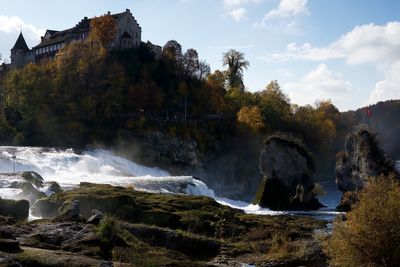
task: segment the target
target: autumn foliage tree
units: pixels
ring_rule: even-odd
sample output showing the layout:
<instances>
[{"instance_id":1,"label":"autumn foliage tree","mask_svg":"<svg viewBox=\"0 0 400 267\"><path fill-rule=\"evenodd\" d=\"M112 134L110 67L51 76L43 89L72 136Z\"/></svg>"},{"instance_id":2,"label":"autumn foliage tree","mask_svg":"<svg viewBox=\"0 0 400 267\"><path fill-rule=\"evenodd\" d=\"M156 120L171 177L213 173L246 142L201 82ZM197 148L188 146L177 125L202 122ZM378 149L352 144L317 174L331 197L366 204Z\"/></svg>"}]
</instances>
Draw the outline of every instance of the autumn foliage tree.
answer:
<instances>
[{"instance_id":1,"label":"autumn foliage tree","mask_svg":"<svg viewBox=\"0 0 400 267\"><path fill-rule=\"evenodd\" d=\"M262 130L265 126L264 119L261 112L260 108L256 106L252 106L254 107L245 107L241 108L239 112L237 114L237 121L242 125L249 129L250 129L255 132L258 132Z\"/></svg>"},{"instance_id":2,"label":"autumn foliage tree","mask_svg":"<svg viewBox=\"0 0 400 267\"><path fill-rule=\"evenodd\" d=\"M325 247L327 252L331 259L330 263L334 266L348 267L367 266L380 266L393 267L398 266L400 259L400 226L399 222L400 218L400 182L393 176L385 177L381 176L368 184L365 188L359 195L359 201L346 216L347 220L344 222L335 222L332 237L327 243Z\"/></svg>"},{"instance_id":3,"label":"autumn foliage tree","mask_svg":"<svg viewBox=\"0 0 400 267\"><path fill-rule=\"evenodd\" d=\"M112 15L107 15L102 16L91 19L90 24L90 33L89 40L93 43L91 44L99 45L102 49L106 49L110 47L111 44L114 39L117 29L116 21L115 20Z\"/></svg>"}]
</instances>

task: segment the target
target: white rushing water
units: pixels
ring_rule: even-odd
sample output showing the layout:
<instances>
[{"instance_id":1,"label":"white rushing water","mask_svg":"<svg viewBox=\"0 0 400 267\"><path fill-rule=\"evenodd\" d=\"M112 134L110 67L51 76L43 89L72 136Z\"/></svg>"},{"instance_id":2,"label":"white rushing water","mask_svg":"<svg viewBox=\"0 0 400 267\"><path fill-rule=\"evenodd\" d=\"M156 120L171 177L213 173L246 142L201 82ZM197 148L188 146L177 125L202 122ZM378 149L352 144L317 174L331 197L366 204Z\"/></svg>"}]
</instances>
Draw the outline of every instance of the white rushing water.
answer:
<instances>
[{"instance_id":1,"label":"white rushing water","mask_svg":"<svg viewBox=\"0 0 400 267\"><path fill-rule=\"evenodd\" d=\"M329 209L316 212L277 212L244 202L232 200L215 196L214 191L207 187L205 183L189 176L172 176L167 172L158 168L151 168L140 165L121 157L114 155L111 151L101 150L84 151L80 154L70 149L65 150L50 148L20 147L0 147L0 173L10 173L14 172L14 163L16 172L27 171L34 171L41 175L45 181L56 181L63 189L70 189L76 187L82 182L109 184L117 186L132 186L137 190L161 193L178 193L194 195L202 195L214 198L219 203L243 210L248 213L267 215L290 214L302 214L311 215L323 218L335 216L337 213ZM18 189L11 189L7 186L13 181L13 177L0 178L0 197L5 198L11 198L20 192ZM330 198L328 202L323 204L333 205L337 200L331 201Z\"/></svg>"}]
</instances>

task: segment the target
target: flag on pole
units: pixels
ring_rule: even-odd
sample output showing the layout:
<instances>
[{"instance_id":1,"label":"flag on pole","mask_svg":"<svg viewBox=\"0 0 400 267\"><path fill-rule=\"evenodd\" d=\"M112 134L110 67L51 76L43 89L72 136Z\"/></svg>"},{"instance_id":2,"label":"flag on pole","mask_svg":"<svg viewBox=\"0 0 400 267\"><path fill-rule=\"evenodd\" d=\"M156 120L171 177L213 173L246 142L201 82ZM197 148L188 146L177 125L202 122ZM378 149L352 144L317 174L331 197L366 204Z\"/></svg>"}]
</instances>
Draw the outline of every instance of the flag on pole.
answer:
<instances>
[{"instance_id":1,"label":"flag on pole","mask_svg":"<svg viewBox=\"0 0 400 267\"><path fill-rule=\"evenodd\" d=\"M365 110L367 114L368 117L372 117L372 112L370 106L369 106L365 108Z\"/></svg>"}]
</instances>

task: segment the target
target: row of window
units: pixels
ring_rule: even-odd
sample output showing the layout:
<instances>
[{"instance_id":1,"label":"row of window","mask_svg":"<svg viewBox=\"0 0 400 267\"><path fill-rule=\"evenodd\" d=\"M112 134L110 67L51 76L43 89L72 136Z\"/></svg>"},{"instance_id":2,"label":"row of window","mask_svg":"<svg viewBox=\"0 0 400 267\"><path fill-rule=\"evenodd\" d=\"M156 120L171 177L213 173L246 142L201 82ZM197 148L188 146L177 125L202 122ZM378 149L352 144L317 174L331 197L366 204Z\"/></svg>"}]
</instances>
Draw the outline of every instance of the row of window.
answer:
<instances>
[{"instance_id":1,"label":"row of window","mask_svg":"<svg viewBox=\"0 0 400 267\"><path fill-rule=\"evenodd\" d=\"M58 43L60 44L56 44L41 48L35 50L35 54L38 55L47 53L60 50L60 49L64 47L66 45L63 43Z\"/></svg>"}]
</instances>

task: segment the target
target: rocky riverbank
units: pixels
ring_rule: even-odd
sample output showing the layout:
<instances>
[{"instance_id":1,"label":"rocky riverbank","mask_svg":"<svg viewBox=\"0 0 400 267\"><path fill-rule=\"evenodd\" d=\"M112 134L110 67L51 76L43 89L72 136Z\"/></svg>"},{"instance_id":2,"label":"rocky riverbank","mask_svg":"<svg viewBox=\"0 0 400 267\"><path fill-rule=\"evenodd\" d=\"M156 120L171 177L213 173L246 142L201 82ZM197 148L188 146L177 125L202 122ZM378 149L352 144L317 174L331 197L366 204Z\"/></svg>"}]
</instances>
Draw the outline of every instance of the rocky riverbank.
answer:
<instances>
[{"instance_id":1,"label":"rocky riverbank","mask_svg":"<svg viewBox=\"0 0 400 267\"><path fill-rule=\"evenodd\" d=\"M245 263L260 266L325 266L325 259L318 241L315 237L315 230L325 228L325 223L308 217L292 216L265 216L249 215L237 210L218 204L212 198L181 195L153 194L136 191L132 188L117 187L84 183L79 188L66 192L59 192L49 197L40 199L32 207L32 212L47 219L30 222L13 218L3 213L0 219L0 265L11 266L150 266L240 266ZM94 214L97 219L89 218Z\"/></svg>"}]
</instances>

